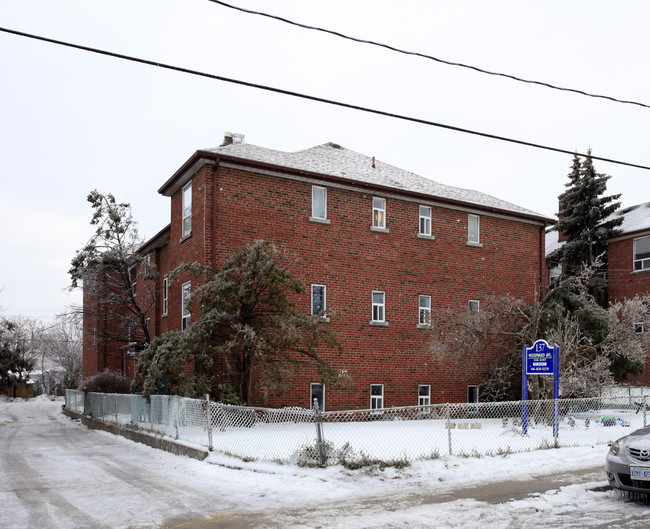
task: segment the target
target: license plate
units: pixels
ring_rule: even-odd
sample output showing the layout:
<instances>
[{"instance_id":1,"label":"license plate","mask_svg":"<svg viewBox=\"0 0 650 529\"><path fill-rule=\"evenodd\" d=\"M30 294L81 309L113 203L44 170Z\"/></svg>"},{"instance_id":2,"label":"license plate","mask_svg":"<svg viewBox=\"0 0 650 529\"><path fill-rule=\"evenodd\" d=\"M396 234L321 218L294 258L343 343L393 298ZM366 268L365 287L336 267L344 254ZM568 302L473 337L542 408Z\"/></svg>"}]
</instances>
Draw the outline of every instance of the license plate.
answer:
<instances>
[{"instance_id":1,"label":"license plate","mask_svg":"<svg viewBox=\"0 0 650 529\"><path fill-rule=\"evenodd\" d=\"M630 477L632 480L645 481L650 481L650 467L630 467Z\"/></svg>"}]
</instances>

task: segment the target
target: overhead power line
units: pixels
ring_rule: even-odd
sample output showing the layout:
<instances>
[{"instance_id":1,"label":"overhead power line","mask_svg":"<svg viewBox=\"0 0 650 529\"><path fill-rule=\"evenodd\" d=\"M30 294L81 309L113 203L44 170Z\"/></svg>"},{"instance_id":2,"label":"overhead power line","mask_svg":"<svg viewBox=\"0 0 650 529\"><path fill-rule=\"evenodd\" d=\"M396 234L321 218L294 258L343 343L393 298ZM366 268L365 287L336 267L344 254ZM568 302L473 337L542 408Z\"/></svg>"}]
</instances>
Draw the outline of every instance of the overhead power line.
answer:
<instances>
[{"instance_id":1,"label":"overhead power line","mask_svg":"<svg viewBox=\"0 0 650 529\"><path fill-rule=\"evenodd\" d=\"M522 140L431 121L423 119L370 108L288 90L231 78L158 62L99 49L0 27L0 32L11 34L53 44L147 65L238 85L331 105L420 124L515 144L570 155L576 155L604 162L646 170L650 170L650 166L601 157L586 153L539 144Z\"/></svg>"},{"instance_id":2,"label":"overhead power line","mask_svg":"<svg viewBox=\"0 0 650 529\"><path fill-rule=\"evenodd\" d=\"M380 47L395 52L427 59L440 63L452 66L459 67L475 71L479 73L506 78L514 81L546 87L555 90L569 92L593 98L598 98L607 100L618 103L634 105L650 109L650 105L636 101L619 99L611 96L595 94L578 89L557 86L547 82L521 78L514 75L487 70L479 67L443 59L423 53L404 50L391 45L374 41L346 35L337 31L309 25L290 20L279 16L263 12L247 9L229 4L220 0L209 0L210 2L235 10L249 14L257 15L275 20L305 29L321 32L359 43Z\"/></svg>"}]
</instances>

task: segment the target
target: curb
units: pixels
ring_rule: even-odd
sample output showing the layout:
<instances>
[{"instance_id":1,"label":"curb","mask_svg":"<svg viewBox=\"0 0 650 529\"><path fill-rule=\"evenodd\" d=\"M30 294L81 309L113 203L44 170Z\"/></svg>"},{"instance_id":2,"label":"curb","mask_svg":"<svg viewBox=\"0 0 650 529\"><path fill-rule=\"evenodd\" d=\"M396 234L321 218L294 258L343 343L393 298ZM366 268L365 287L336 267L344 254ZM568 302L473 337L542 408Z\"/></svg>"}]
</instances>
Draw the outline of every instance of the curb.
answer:
<instances>
[{"instance_id":1,"label":"curb","mask_svg":"<svg viewBox=\"0 0 650 529\"><path fill-rule=\"evenodd\" d=\"M209 454L208 450L188 446L146 431L132 429L126 426L115 423L107 423L84 415L80 413L69 410L63 406L62 413L70 418L78 420L83 424L90 429L101 430L124 437L132 441L138 442L153 448L163 450L176 455L184 456L203 461Z\"/></svg>"}]
</instances>

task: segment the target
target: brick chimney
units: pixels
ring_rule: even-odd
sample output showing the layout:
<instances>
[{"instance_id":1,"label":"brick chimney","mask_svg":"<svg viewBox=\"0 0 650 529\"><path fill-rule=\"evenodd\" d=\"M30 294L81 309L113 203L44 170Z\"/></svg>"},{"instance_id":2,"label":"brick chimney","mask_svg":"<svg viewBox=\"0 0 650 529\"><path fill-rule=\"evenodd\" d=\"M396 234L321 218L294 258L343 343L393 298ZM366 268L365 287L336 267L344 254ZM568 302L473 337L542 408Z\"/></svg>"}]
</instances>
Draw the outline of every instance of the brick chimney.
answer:
<instances>
[{"instance_id":1,"label":"brick chimney","mask_svg":"<svg viewBox=\"0 0 650 529\"><path fill-rule=\"evenodd\" d=\"M220 147L222 147L234 144L244 144L245 134L226 132L224 134L224 139Z\"/></svg>"}]
</instances>

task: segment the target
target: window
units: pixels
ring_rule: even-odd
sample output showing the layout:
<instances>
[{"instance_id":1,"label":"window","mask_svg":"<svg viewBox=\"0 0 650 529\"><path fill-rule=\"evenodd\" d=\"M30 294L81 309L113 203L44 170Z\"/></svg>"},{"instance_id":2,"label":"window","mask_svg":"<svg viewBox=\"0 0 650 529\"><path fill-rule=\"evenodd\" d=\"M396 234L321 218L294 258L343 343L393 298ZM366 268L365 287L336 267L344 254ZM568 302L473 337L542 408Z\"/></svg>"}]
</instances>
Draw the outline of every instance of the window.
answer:
<instances>
[{"instance_id":1,"label":"window","mask_svg":"<svg viewBox=\"0 0 650 529\"><path fill-rule=\"evenodd\" d=\"M467 388L467 402L470 403L478 403L479 399L479 387L476 385L469 385Z\"/></svg>"},{"instance_id":2,"label":"window","mask_svg":"<svg viewBox=\"0 0 650 529\"><path fill-rule=\"evenodd\" d=\"M419 295L419 325L430 325L431 321L431 296L423 295Z\"/></svg>"},{"instance_id":3,"label":"window","mask_svg":"<svg viewBox=\"0 0 650 529\"><path fill-rule=\"evenodd\" d=\"M168 312L168 289L169 287L168 282L168 278L164 276L163 280L162 289L162 314L163 316L167 316Z\"/></svg>"},{"instance_id":4,"label":"window","mask_svg":"<svg viewBox=\"0 0 650 529\"><path fill-rule=\"evenodd\" d=\"M469 300L468 303L468 310L471 312L479 312L480 308L480 302L476 300Z\"/></svg>"},{"instance_id":5,"label":"window","mask_svg":"<svg viewBox=\"0 0 650 529\"><path fill-rule=\"evenodd\" d=\"M371 397L370 408L373 410L378 409L382 409L384 406L384 388L383 384L371 384L370 389Z\"/></svg>"},{"instance_id":6,"label":"window","mask_svg":"<svg viewBox=\"0 0 650 529\"><path fill-rule=\"evenodd\" d=\"M311 287L311 314L314 315L320 316L324 318L326 311L326 285L317 285L313 284Z\"/></svg>"},{"instance_id":7,"label":"window","mask_svg":"<svg viewBox=\"0 0 650 529\"><path fill-rule=\"evenodd\" d=\"M634 239L633 243L634 261L634 270L637 271L650 269L650 236Z\"/></svg>"},{"instance_id":8,"label":"window","mask_svg":"<svg viewBox=\"0 0 650 529\"><path fill-rule=\"evenodd\" d=\"M323 220L327 220L327 189L323 187L316 186L312 186L312 219Z\"/></svg>"},{"instance_id":9,"label":"window","mask_svg":"<svg viewBox=\"0 0 650 529\"><path fill-rule=\"evenodd\" d=\"M189 300L191 292L191 282L187 282L182 285L182 330L185 330L189 327L190 323L191 314L189 308Z\"/></svg>"},{"instance_id":10,"label":"window","mask_svg":"<svg viewBox=\"0 0 650 529\"><path fill-rule=\"evenodd\" d=\"M645 331L645 323L643 322L635 322L634 324L636 333L644 333Z\"/></svg>"},{"instance_id":11,"label":"window","mask_svg":"<svg viewBox=\"0 0 650 529\"><path fill-rule=\"evenodd\" d=\"M143 269L145 278L148 278L152 272L151 261L151 255L147 254L144 259Z\"/></svg>"},{"instance_id":12,"label":"window","mask_svg":"<svg viewBox=\"0 0 650 529\"><path fill-rule=\"evenodd\" d=\"M468 214L468 243L473 244L480 244L479 231L480 223L480 219L478 215Z\"/></svg>"},{"instance_id":13,"label":"window","mask_svg":"<svg viewBox=\"0 0 650 529\"><path fill-rule=\"evenodd\" d=\"M384 229L386 228L386 200L382 198L373 197L373 222L372 226L375 228Z\"/></svg>"},{"instance_id":14,"label":"window","mask_svg":"<svg viewBox=\"0 0 650 529\"><path fill-rule=\"evenodd\" d=\"M137 265L134 265L130 266L128 271L132 294L134 296L136 296L137 292Z\"/></svg>"},{"instance_id":15,"label":"window","mask_svg":"<svg viewBox=\"0 0 650 529\"><path fill-rule=\"evenodd\" d=\"M325 388L323 384L317 383L312 383L310 389L310 409L314 409L314 401L318 401L319 411L325 411Z\"/></svg>"},{"instance_id":16,"label":"window","mask_svg":"<svg viewBox=\"0 0 650 529\"><path fill-rule=\"evenodd\" d=\"M385 322L385 293L378 291L372 291L372 322Z\"/></svg>"},{"instance_id":17,"label":"window","mask_svg":"<svg viewBox=\"0 0 650 529\"><path fill-rule=\"evenodd\" d=\"M563 264L559 263L549 269L549 282L552 283L556 282L560 277L562 273L562 265Z\"/></svg>"},{"instance_id":18,"label":"window","mask_svg":"<svg viewBox=\"0 0 650 529\"><path fill-rule=\"evenodd\" d=\"M426 406L431 404L431 394L430 396L431 389L430 385L418 385L418 405L422 406Z\"/></svg>"},{"instance_id":19,"label":"window","mask_svg":"<svg viewBox=\"0 0 650 529\"><path fill-rule=\"evenodd\" d=\"M426 206L419 206L419 235L430 237L431 235L431 208Z\"/></svg>"},{"instance_id":20,"label":"window","mask_svg":"<svg viewBox=\"0 0 650 529\"><path fill-rule=\"evenodd\" d=\"M192 226L192 183L190 182L183 188L182 193L182 237L186 237L191 234Z\"/></svg>"},{"instance_id":21,"label":"window","mask_svg":"<svg viewBox=\"0 0 650 529\"><path fill-rule=\"evenodd\" d=\"M148 335L150 332L150 318L146 318L145 323L145 328Z\"/></svg>"}]
</instances>

